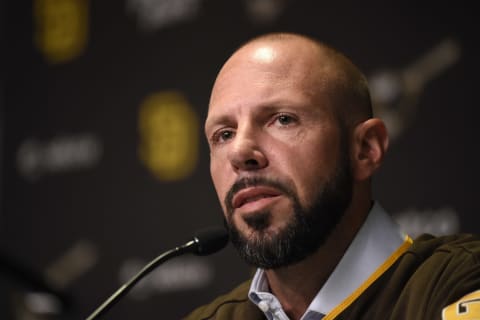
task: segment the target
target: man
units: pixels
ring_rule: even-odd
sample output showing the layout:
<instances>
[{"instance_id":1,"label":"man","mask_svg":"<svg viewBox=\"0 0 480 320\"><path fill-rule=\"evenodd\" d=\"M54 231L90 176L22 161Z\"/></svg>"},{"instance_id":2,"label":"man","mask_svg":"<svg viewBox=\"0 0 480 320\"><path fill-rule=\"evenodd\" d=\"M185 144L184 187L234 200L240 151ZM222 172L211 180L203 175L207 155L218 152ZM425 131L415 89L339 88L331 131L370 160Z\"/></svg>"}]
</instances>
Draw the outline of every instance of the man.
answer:
<instances>
[{"instance_id":1,"label":"man","mask_svg":"<svg viewBox=\"0 0 480 320\"><path fill-rule=\"evenodd\" d=\"M254 278L208 305L195 310L186 319L442 319L480 319L480 290L480 263L480 241L469 235L440 238L424 236L414 241L401 233L377 202L372 201L371 177L381 164L388 146L387 132L383 121L373 118L367 83L362 73L344 56L330 47L304 36L293 34L269 34L251 40L232 55L220 71L213 88L205 128L211 155L211 176L225 215L232 242L246 262L258 268Z\"/></svg>"}]
</instances>

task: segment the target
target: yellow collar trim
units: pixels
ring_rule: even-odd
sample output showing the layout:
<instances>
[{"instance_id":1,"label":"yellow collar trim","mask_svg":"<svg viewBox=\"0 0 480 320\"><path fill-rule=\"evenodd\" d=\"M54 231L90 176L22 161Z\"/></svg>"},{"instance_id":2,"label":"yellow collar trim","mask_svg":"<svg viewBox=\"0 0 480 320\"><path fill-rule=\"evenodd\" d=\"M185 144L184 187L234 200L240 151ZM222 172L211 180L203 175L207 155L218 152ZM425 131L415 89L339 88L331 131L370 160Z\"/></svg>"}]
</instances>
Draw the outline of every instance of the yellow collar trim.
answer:
<instances>
[{"instance_id":1,"label":"yellow collar trim","mask_svg":"<svg viewBox=\"0 0 480 320\"><path fill-rule=\"evenodd\" d=\"M365 282L361 285L349 296L338 305L329 313L321 320L331 320L338 316L342 312L356 300L366 289L384 273L387 269L391 267L400 256L410 247L413 241L408 235L405 238L404 242L390 257L385 260L383 264L379 266Z\"/></svg>"}]
</instances>

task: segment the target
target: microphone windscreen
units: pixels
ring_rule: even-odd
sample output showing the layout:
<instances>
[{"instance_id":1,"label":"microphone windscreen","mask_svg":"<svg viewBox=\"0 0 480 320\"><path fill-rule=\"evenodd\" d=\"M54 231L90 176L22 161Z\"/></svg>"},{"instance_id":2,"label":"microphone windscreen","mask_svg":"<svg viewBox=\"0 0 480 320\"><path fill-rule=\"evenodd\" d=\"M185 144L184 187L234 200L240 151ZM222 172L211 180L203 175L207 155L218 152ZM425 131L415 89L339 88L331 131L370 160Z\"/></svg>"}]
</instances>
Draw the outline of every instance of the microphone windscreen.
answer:
<instances>
[{"instance_id":1,"label":"microphone windscreen","mask_svg":"<svg viewBox=\"0 0 480 320\"><path fill-rule=\"evenodd\" d=\"M212 227L197 231L194 236L194 240L197 244L194 252L197 255L209 255L214 253L224 248L227 244L229 239L228 234L224 227Z\"/></svg>"}]
</instances>

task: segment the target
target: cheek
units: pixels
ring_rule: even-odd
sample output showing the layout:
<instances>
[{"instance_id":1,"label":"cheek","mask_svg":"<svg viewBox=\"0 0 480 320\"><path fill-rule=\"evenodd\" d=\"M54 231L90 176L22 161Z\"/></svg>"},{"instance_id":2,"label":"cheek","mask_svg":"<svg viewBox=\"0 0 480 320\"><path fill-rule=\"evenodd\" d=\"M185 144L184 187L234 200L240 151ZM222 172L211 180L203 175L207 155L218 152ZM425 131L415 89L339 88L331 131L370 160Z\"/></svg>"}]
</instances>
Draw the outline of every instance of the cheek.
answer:
<instances>
[{"instance_id":1,"label":"cheek","mask_svg":"<svg viewBox=\"0 0 480 320\"><path fill-rule=\"evenodd\" d=\"M324 184L332 175L336 167L337 155L337 146L327 141L312 143L303 144L295 148L295 150L291 151L294 156L287 157L288 165L291 177L296 185L299 199L303 205L309 205L314 201L317 194Z\"/></svg>"},{"instance_id":2,"label":"cheek","mask_svg":"<svg viewBox=\"0 0 480 320\"><path fill-rule=\"evenodd\" d=\"M224 198L227 192L229 187L227 182L226 179L226 175L224 171L222 171L222 169L221 162L215 161L212 158L210 165L210 173L215 190L216 190L217 196L222 207L225 211L224 204Z\"/></svg>"}]
</instances>

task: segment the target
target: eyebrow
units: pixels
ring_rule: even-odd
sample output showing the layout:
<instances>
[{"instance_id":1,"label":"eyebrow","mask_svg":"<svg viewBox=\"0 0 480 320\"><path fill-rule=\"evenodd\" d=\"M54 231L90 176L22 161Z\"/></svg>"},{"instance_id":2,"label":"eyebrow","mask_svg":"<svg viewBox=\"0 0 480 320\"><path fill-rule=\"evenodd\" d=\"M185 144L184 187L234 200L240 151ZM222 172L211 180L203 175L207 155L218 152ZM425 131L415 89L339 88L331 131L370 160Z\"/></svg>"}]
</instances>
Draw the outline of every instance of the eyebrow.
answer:
<instances>
[{"instance_id":1,"label":"eyebrow","mask_svg":"<svg viewBox=\"0 0 480 320\"><path fill-rule=\"evenodd\" d=\"M207 116L207 119L205 120L204 127L205 131L211 127L216 125L219 124L227 123L232 122L231 116L229 115L223 114L225 115L211 116L213 117Z\"/></svg>"}]
</instances>

